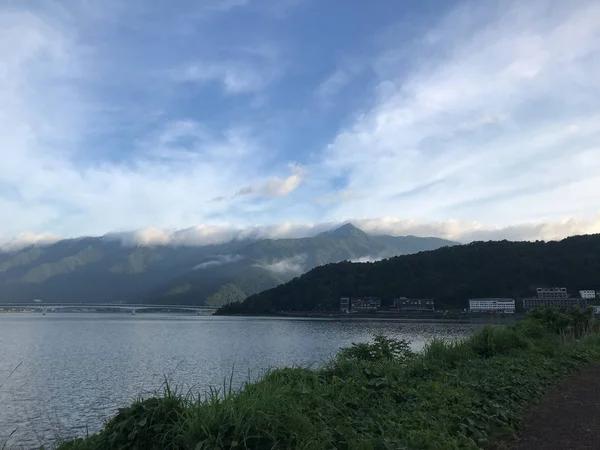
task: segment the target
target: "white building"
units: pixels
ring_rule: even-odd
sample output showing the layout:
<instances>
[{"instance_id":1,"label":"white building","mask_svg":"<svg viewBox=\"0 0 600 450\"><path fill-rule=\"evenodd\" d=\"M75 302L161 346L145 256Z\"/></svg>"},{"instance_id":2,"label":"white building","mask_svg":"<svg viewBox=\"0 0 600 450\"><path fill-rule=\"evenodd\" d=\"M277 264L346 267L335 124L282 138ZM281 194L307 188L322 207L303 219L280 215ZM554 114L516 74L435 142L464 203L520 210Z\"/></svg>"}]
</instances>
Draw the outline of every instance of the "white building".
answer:
<instances>
[{"instance_id":1,"label":"white building","mask_svg":"<svg viewBox=\"0 0 600 450\"><path fill-rule=\"evenodd\" d=\"M365 297L361 298L351 298L351 311L373 311L381 309L381 300L377 297Z\"/></svg>"},{"instance_id":2,"label":"white building","mask_svg":"<svg viewBox=\"0 0 600 450\"><path fill-rule=\"evenodd\" d=\"M507 298L475 298L473 299L469 299L469 306L470 312L492 312L515 313L515 300Z\"/></svg>"},{"instance_id":3,"label":"white building","mask_svg":"<svg viewBox=\"0 0 600 450\"><path fill-rule=\"evenodd\" d=\"M584 299L592 299L596 298L596 291L594 290L580 290L579 293L580 293L580 297Z\"/></svg>"}]
</instances>

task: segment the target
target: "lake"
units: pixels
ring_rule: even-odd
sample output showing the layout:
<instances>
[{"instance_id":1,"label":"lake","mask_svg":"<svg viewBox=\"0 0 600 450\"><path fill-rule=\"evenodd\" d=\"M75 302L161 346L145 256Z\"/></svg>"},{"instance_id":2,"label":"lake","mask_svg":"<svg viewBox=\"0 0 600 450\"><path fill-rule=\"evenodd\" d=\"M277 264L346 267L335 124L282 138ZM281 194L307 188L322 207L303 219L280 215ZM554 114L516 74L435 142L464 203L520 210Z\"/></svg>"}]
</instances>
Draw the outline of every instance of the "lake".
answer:
<instances>
[{"instance_id":1,"label":"lake","mask_svg":"<svg viewBox=\"0 0 600 450\"><path fill-rule=\"evenodd\" d=\"M232 378L235 387L262 374L266 369L291 365L316 366L330 359L340 348L355 342L367 341L375 332L410 341L412 348L419 351L431 338L456 339L467 335L478 329L475 325L419 324L377 320L334 320L322 319L221 317L139 313L134 316L125 314L41 313L0 314L0 447L8 440L7 448L38 448L53 441L56 436L66 437L94 432L121 407L141 395L149 395L161 387L165 379L182 391L204 392L210 386L223 386L224 381Z\"/></svg>"}]
</instances>

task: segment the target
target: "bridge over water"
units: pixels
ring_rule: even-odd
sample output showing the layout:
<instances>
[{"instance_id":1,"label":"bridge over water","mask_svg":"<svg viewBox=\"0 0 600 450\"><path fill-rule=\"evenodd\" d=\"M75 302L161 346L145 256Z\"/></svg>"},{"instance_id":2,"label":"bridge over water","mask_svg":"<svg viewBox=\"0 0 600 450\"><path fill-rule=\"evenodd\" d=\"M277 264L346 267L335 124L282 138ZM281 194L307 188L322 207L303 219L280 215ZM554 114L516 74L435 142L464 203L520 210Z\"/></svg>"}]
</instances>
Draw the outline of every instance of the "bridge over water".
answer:
<instances>
[{"instance_id":1,"label":"bridge over water","mask_svg":"<svg viewBox=\"0 0 600 450\"><path fill-rule=\"evenodd\" d=\"M54 303L38 302L21 303L7 302L0 302L0 309L30 309L39 310L45 313L46 311L51 310L85 309L102 310L124 310L134 314L138 311L142 310L156 310L185 311L194 312L198 314L213 314L218 308L212 306L202 305L168 305L146 304L86 303L62 303L58 302Z\"/></svg>"}]
</instances>

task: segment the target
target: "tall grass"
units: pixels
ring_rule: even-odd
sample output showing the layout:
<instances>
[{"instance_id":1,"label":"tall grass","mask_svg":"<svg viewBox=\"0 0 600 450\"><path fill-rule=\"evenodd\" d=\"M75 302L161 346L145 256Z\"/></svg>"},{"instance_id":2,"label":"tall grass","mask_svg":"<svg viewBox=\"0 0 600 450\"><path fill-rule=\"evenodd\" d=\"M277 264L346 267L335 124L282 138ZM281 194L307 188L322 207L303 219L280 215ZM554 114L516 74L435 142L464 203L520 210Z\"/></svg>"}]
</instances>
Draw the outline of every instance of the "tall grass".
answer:
<instances>
[{"instance_id":1,"label":"tall grass","mask_svg":"<svg viewBox=\"0 0 600 450\"><path fill-rule=\"evenodd\" d=\"M418 355L410 350L406 342L376 336L372 343L361 343L342 350L334 360L321 369L289 368L273 370L256 383L247 383L238 393L226 386L199 398L178 395L167 386L161 397L138 401L121 411L96 435L62 444L60 450L128 449L421 449L485 448L492 438L511 432L517 425L523 408L547 389L557 378L586 364L600 360L600 340L594 318L587 311L571 311L566 314L545 310L531 314L523 321L513 326L486 327L468 339L456 342L433 340Z\"/></svg>"}]
</instances>

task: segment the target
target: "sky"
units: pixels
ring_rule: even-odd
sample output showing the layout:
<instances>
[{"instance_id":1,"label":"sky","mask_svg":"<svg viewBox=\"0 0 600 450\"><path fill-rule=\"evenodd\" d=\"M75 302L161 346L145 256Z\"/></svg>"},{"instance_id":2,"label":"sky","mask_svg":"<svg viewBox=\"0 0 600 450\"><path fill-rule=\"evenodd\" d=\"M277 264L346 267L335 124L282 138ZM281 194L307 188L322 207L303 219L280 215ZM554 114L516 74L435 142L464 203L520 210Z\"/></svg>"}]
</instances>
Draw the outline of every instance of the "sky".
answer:
<instances>
[{"instance_id":1,"label":"sky","mask_svg":"<svg viewBox=\"0 0 600 450\"><path fill-rule=\"evenodd\" d=\"M0 0L0 242L48 242L58 238L119 233L138 243L190 242L206 243L243 233L272 237L307 235L349 221L369 232L439 236L462 241L477 239L556 239L575 234L600 232L600 4L593 0L464 1L222 0L151 2L143 0Z\"/></svg>"}]
</instances>

